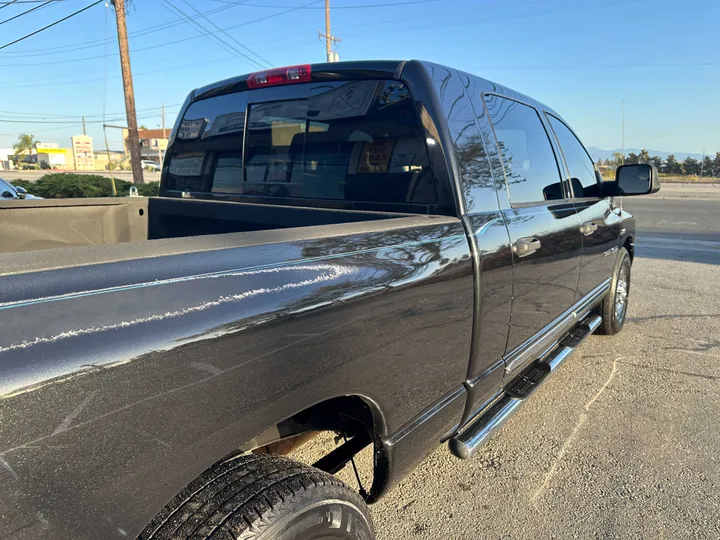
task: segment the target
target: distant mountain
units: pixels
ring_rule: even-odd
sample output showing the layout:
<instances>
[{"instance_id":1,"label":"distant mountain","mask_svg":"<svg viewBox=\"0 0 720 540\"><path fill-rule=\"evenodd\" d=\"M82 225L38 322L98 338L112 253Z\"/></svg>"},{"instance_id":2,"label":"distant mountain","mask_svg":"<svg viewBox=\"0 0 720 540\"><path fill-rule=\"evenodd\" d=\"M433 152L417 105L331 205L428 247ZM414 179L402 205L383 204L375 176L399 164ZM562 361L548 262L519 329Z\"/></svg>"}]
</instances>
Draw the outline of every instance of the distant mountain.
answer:
<instances>
[{"instance_id":1,"label":"distant mountain","mask_svg":"<svg viewBox=\"0 0 720 540\"><path fill-rule=\"evenodd\" d=\"M657 156L663 159L667 158L668 155L673 154L678 161L682 161L689 156L698 160L702 159L702 154L698 153L674 152L667 152L648 149L649 156ZM612 159L614 153L620 153L621 149L605 150L595 147L590 146L586 148L593 158L594 160L603 159ZM626 156L630 153L640 154L639 153L641 149L637 148L629 148L625 149Z\"/></svg>"}]
</instances>

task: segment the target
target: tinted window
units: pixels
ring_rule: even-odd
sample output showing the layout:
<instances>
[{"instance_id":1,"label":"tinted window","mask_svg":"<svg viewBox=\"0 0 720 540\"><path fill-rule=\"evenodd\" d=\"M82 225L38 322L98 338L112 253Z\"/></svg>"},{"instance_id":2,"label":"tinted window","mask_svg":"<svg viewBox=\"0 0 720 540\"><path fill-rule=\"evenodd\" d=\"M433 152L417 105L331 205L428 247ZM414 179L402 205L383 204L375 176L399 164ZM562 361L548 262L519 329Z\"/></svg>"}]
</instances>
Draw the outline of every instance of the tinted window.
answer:
<instances>
[{"instance_id":1,"label":"tinted window","mask_svg":"<svg viewBox=\"0 0 720 540\"><path fill-rule=\"evenodd\" d=\"M437 65L430 64L433 83L439 96L453 143L460 174L460 184L467 212L471 213L497 210L497 198L494 192L493 180L484 146L476 122L475 111L467 95L471 93L470 80L466 74Z\"/></svg>"},{"instance_id":2,"label":"tinted window","mask_svg":"<svg viewBox=\"0 0 720 540\"><path fill-rule=\"evenodd\" d=\"M0 180L0 196L1 196L7 192L11 193L10 194L10 197L6 197L9 198L15 198L16 196L15 188L8 183L1 179Z\"/></svg>"},{"instance_id":3,"label":"tinted window","mask_svg":"<svg viewBox=\"0 0 720 540\"><path fill-rule=\"evenodd\" d=\"M496 96L485 96L489 114L498 142L510 194L510 199L513 204L518 204L560 199L564 198L559 170L551 144L546 131L537 112L531 107L509 99Z\"/></svg>"},{"instance_id":4,"label":"tinted window","mask_svg":"<svg viewBox=\"0 0 720 540\"><path fill-rule=\"evenodd\" d=\"M390 203L432 204L437 200L421 128L408 90L400 83L389 81L355 81L351 82L298 85L288 92L297 92L298 98L253 103L253 91L207 99L191 105L179 127L170 162L168 182L170 189L272 197Z\"/></svg>"},{"instance_id":5,"label":"tinted window","mask_svg":"<svg viewBox=\"0 0 720 540\"><path fill-rule=\"evenodd\" d=\"M564 158L568 168L574 195L577 198L598 196L598 183L593 162L585 149L578 139L566 125L552 115L546 115L557 138Z\"/></svg>"}]
</instances>

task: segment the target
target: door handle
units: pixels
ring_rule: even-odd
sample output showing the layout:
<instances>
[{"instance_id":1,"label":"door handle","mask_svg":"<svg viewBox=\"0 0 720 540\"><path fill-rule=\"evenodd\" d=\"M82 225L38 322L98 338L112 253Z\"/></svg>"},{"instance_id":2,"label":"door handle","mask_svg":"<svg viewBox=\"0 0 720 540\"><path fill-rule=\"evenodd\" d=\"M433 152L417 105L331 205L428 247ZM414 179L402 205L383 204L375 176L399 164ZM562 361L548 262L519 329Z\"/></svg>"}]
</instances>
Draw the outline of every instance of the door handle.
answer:
<instances>
[{"instance_id":1,"label":"door handle","mask_svg":"<svg viewBox=\"0 0 720 540\"><path fill-rule=\"evenodd\" d=\"M583 235L588 236L592 234L596 231L598 227L597 223L593 222L584 222L580 227L580 231Z\"/></svg>"},{"instance_id":2,"label":"door handle","mask_svg":"<svg viewBox=\"0 0 720 540\"><path fill-rule=\"evenodd\" d=\"M537 238L531 237L526 237L524 238L520 238L513 244L512 249L515 254L519 257L524 257L530 255L538 250L541 246L541 242Z\"/></svg>"}]
</instances>

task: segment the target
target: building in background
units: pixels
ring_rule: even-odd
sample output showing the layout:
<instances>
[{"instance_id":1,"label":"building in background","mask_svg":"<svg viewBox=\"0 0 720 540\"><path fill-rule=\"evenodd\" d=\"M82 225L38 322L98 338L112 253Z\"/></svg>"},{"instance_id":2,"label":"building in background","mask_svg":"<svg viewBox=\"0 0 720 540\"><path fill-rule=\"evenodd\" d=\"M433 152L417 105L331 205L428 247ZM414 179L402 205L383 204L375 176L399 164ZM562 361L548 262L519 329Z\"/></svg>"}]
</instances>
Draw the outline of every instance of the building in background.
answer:
<instances>
[{"instance_id":1,"label":"building in background","mask_svg":"<svg viewBox=\"0 0 720 540\"><path fill-rule=\"evenodd\" d=\"M123 151L111 150L94 150L94 157L96 170L103 171L113 169L111 170L121 169L127 165L128 170L130 166L128 157ZM113 163L112 167L108 167L109 163Z\"/></svg>"},{"instance_id":2,"label":"building in background","mask_svg":"<svg viewBox=\"0 0 720 540\"><path fill-rule=\"evenodd\" d=\"M12 162L12 158L15 152L12 148L0 148L0 171L7 170L11 170L15 167Z\"/></svg>"},{"instance_id":3,"label":"building in background","mask_svg":"<svg viewBox=\"0 0 720 540\"><path fill-rule=\"evenodd\" d=\"M92 138L88 136L78 135L71 138L71 148L63 148L57 143L52 142L38 143L31 153L22 157L23 163L32 165L36 168L50 169L60 171L103 171L108 170L108 164L112 163L112 169L130 169L128 154L121 150L94 150ZM16 170L16 166L13 162L16 156L14 148L0 148L0 171Z\"/></svg>"},{"instance_id":4,"label":"building in background","mask_svg":"<svg viewBox=\"0 0 720 540\"><path fill-rule=\"evenodd\" d=\"M58 143L37 143L35 147L38 165L44 162L50 169L68 169L73 163L68 158L69 156L72 160L72 155L68 156L67 149L63 149L59 147Z\"/></svg>"},{"instance_id":5,"label":"building in background","mask_svg":"<svg viewBox=\"0 0 720 540\"><path fill-rule=\"evenodd\" d=\"M168 137L170 133L170 129L139 129L138 132L140 144L141 159L155 161L162 163L168 144ZM128 130L123 128L123 140L125 153L129 155L128 138Z\"/></svg>"}]
</instances>

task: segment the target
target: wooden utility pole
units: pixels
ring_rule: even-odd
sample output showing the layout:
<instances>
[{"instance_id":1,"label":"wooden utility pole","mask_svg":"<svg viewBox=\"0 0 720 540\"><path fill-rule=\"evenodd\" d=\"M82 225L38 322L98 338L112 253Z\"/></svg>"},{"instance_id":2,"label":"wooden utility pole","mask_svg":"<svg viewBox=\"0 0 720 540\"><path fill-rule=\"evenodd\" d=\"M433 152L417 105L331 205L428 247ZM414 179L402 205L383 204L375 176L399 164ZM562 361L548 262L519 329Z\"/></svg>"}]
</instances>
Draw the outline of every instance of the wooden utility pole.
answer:
<instances>
[{"instance_id":1,"label":"wooden utility pole","mask_svg":"<svg viewBox=\"0 0 720 540\"><path fill-rule=\"evenodd\" d=\"M624 165L625 155L624 156L625 144L625 103L623 99L622 104L622 147L621 151L622 155L621 161L621 165Z\"/></svg>"},{"instance_id":2,"label":"wooden utility pole","mask_svg":"<svg viewBox=\"0 0 720 540\"><path fill-rule=\"evenodd\" d=\"M330 19L330 5L329 0L325 0L325 28L326 48L326 52L327 62L333 62L332 47L332 39Z\"/></svg>"},{"instance_id":3,"label":"wooden utility pole","mask_svg":"<svg viewBox=\"0 0 720 540\"><path fill-rule=\"evenodd\" d=\"M329 0L325 0L325 32L318 30L318 36L325 39L326 49L326 58L328 63L337 61L337 53L333 49L333 44L341 42L341 39L332 35L331 33L330 14L330 7Z\"/></svg>"},{"instance_id":4,"label":"wooden utility pole","mask_svg":"<svg viewBox=\"0 0 720 540\"><path fill-rule=\"evenodd\" d=\"M86 130L85 117L83 115L82 119L83 133L83 135L86 135Z\"/></svg>"},{"instance_id":5,"label":"wooden utility pole","mask_svg":"<svg viewBox=\"0 0 720 540\"><path fill-rule=\"evenodd\" d=\"M167 139L166 133L165 114L165 108L163 103L161 108L162 130L162 138ZM163 154L161 149L160 142L158 142L158 147L159 163L162 168L163 162Z\"/></svg>"},{"instance_id":6,"label":"wooden utility pole","mask_svg":"<svg viewBox=\"0 0 720 540\"><path fill-rule=\"evenodd\" d=\"M128 132L128 144L134 184L140 184L144 183L141 158L132 77L130 62L126 23L125 0L110 0L115 7L119 49L123 82L126 111Z\"/></svg>"}]
</instances>

